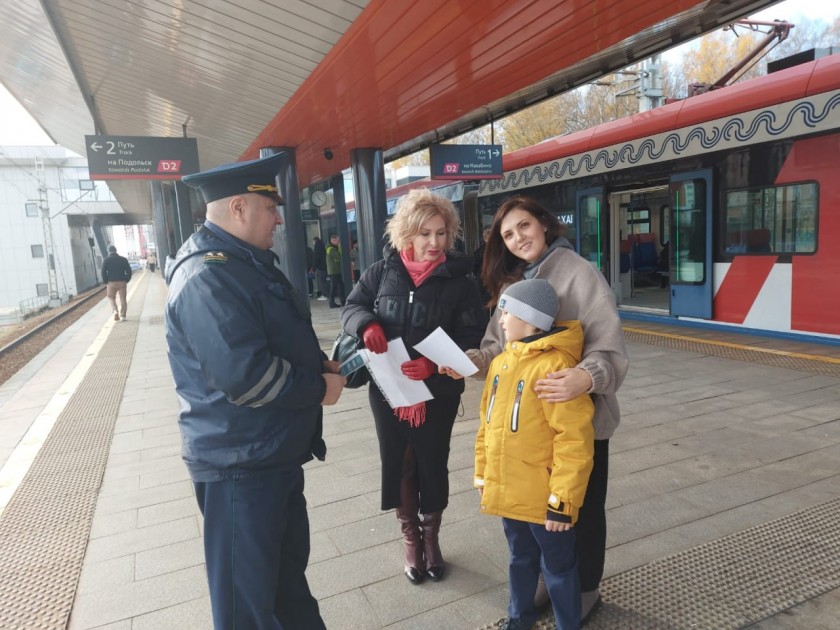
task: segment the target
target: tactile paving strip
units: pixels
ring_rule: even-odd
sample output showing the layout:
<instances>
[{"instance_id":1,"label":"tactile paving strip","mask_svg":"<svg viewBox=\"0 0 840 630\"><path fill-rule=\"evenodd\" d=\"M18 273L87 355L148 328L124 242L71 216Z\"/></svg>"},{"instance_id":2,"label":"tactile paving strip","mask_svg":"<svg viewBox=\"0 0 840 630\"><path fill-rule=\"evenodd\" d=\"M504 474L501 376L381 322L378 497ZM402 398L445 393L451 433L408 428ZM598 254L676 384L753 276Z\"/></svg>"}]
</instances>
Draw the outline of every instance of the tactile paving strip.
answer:
<instances>
[{"instance_id":1,"label":"tactile paving strip","mask_svg":"<svg viewBox=\"0 0 840 630\"><path fill-rule=\"evenodd\" d=\"M601 587L602 604L587 624L586 629L634 630L733 629L744 628L840 586L840 498L830 501L655 561L604 580ZM555 629L550 613L541 618L535 627L541 630Z\"/></svg>"},{"instance_id":2,"label":"tactile paving strip","mask_svg":"<svg viewBox=\"0 0 840 630\"><path fill-rule=\"evenodd\" d=\"M136 321L127 320L115 325L96 359L59 417L21 484L0 517L0 627L4 630L39 628L59 630L67 627L81 570L102 477L108 456L114 427L133 354L138 325ZM144 302L145 282L132 297L132 301Z\"/></svg>"},{"instance_id":3,"label":"tactile paving strip","mask_svg":"<svg viewBox=\"0 0 840 630\"><path fill-rule=\"evenodd\" d=\"M814 373L840 378L840 362L834 359L817 356L809 357L800 354L755 350L733 344L721 344L674 335L665 335L624 327L624 336L626 341L654 345L671 349L716 356L742 361Z\"/></svg>"}]
</instances>

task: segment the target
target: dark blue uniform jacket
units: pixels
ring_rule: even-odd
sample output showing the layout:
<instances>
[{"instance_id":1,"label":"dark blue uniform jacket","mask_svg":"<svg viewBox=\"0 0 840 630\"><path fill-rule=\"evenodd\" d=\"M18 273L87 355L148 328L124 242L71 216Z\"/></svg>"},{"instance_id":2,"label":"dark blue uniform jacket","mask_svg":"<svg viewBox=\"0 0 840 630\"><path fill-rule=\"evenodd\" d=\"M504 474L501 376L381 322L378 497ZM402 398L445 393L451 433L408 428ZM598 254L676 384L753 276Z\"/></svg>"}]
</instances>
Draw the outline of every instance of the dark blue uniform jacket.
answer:
<instances>
[{"instance_id":1,"label":"dark blue uniform jacket","mask_svg":"<svg viewBox=\"0 0 840 630\"><path fill-rule=\"evenodd\" d=\"M256 469L300 465L315 456L323 460L326 449L321 437L322 421L321 403L326 391L322 363L324 357L308 316L291 284L274 265L274 253L252 247L208 222L181 247L174 262L167 265L168 298L166 308L166 332L169 359L181 406L179 422L182 436L182 454L194 481L210 481L243 476Z\"/></svg>"}]
</instances>

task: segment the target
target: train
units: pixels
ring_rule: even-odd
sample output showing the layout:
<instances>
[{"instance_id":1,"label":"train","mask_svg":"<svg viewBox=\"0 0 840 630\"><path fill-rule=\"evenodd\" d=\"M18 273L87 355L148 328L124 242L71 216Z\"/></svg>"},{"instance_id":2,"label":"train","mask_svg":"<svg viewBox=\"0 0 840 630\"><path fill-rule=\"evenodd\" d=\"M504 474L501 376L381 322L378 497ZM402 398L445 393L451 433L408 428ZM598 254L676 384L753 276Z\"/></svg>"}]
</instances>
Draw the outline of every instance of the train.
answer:
<instances>
[{"instance_id":1,"label":"train","mask_svg":"<svg viewBox=\"0 0 840 630\"><path fill-rule=\"evenodd\" d=\"M502 178L468 182L421 180L387 191L389 210L408 189L424 185L454 200L465 227L464 249L472 252L502 201L513 195L531 196L558 215L578 253L599 269L615 292L620 311L628 316L666 318L679 323L733 327L744 331L840 343L840 54L834 54L763 76L505 154Z\"/></svg>"}]
</instances>

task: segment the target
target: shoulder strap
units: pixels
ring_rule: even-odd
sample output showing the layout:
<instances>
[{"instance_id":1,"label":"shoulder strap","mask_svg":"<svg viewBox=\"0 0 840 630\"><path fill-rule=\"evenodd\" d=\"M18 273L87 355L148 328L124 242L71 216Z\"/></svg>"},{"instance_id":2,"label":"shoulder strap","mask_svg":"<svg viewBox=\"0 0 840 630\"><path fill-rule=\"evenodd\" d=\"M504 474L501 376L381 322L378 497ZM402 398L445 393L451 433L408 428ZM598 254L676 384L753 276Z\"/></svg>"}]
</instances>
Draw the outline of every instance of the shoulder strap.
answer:
<instances>
[{"instance_id":1,"label":"shoulder strap","mask_svg":"<svg viewBox=\"0 0 840 630\"><path fill-rule=\"evenodd\" d=\"M374 305L373 311L374 315L378 317L378 307L379 301L383 288L386 279L388 274L388 266L386 261L383 265L383 272L380 277L376 296L374 300Z\"/></svg>"}]
</instances>

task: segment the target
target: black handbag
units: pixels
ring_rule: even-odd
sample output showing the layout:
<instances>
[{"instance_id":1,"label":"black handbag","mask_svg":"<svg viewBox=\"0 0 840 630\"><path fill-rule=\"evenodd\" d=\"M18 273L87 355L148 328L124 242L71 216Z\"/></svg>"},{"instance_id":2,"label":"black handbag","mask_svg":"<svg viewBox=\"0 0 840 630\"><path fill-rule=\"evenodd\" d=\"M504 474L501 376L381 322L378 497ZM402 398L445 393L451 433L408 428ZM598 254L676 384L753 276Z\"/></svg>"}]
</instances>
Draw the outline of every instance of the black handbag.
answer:
<instances>
[{"instance_id":1,"label":"black handbag","mask_svg":"<svg viewBox=\"0 0 840 630\"><path fill-rule=\"evenodd\" d=\"M334 341L330 355L330 359L342 363L353 355L359 349L363 347L363 342L352 335L342 330L338 335ZM370 380L370 376L367 368L363 366L348 376L345 387L353 389L359 388L367 384Z\"/></svg>"},{"instance_id":2,"label":"black handbag","mask_svg":"<svg viewBox=\"0 0 840 630\"><path fill-rule=\"evenodd\" d=\"M330 355L330 359L342 363L351 357L355 352L364 347L363 340L357 338L352 334L342 330L338 335L334 341ZM356 389L362 387L370 382L370 374L366 367L361 367L347 377L346 388ZM388 272L386 268L380 280L375 301L374 302L374 315L378 315L378 303L384 282Z\"/></svg>"}]
</instances>

